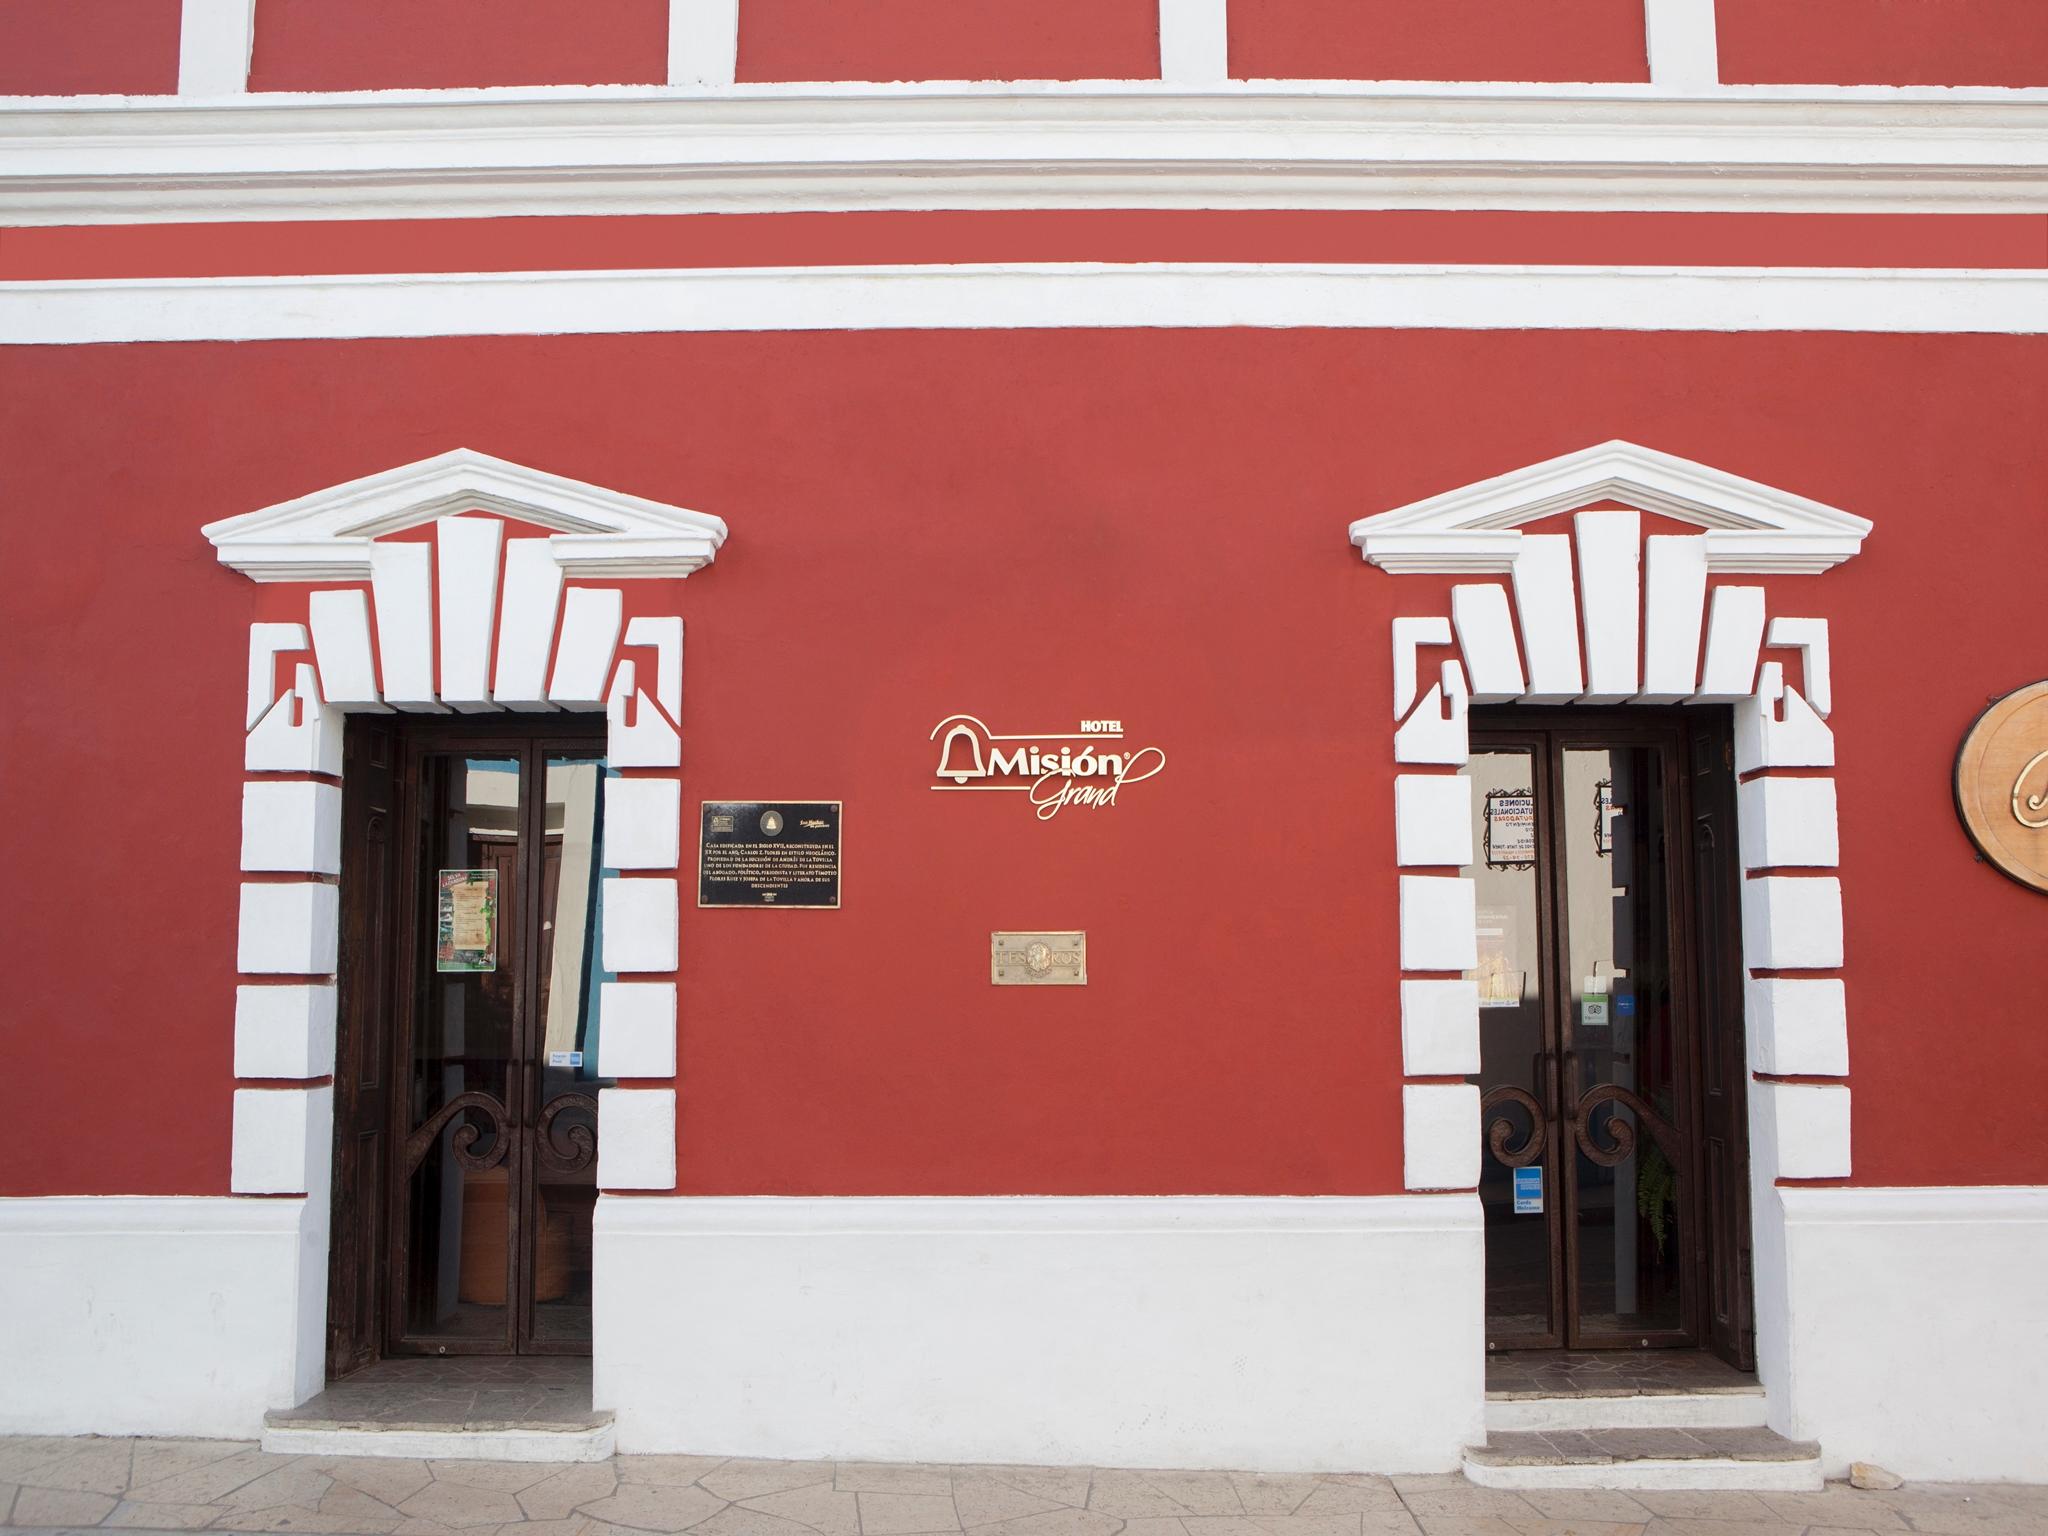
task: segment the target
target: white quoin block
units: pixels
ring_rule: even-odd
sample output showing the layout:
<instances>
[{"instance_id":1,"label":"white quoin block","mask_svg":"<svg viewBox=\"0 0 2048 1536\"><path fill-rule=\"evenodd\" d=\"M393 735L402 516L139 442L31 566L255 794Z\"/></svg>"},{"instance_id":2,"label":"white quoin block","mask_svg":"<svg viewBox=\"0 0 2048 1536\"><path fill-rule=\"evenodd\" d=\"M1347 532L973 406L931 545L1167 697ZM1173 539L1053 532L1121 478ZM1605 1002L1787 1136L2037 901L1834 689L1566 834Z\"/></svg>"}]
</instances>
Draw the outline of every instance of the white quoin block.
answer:
<instances>
[{"instance_id":1,"label":"white quoin block","mask_svg":"<svg viewBox=\"0 0 2048 1536\"><path fill-rule=\"evenodd\" d=\"M563 598L561 630L548 691L549 701L557 705L594 706L606 701L605 691L623 622L622 593L617 589L569 588Z\"/></svg>"},{"instance_id":2,"label":"white quoin block","mask_svg":"<svg viewBox=\"0 0 2048 1536\"><path fill-rule=\"evenodd\" d=\"M1671 702L1691 698L1697 685L1708 570L1706 542L1703 536L1651 536L1646 541L1646 629L1641 701L1648 703Z\"/></svg>"},{"instance_id":3,"label":"white quoin block","mask_svg":"<svg viewBox=\"0 0 2048 1536\"><path fill-rule=\"evenodd\" d=\"M438 597L439 675L441 700L459 710L478 711L490 708L489 677L499 573L499 550L505 525L495 517L451 516L437 520L435 565Z\"/></svg>"},{"instance_id":4,"label":"white quoin block","mask_svg":"<svg viewBox=\"0 0 2048 1536\"><path fill-rule=\"evenodd\" d=\"M1529 675L1527 702L1560 702L1577 698L1584 691L1579 644L1579 613L1574 587L1570 538L1564 535L1524 535L1513 561L1512 577Z\"/></svg>"},{"instance_id":5,"label":"white quoin block","mask_svg":"<svg viewBox=\"0 0 2048 1536\"><path fill-rule=\"evenodd\" d=\"M675 870L680 856L680 783L672 778L609 778L605 780L603 855L605 867L624 870Z\"/></svg>"},{"instance_id":6,"label":"white quoin block","mask_svg":"<svg viewBox=\"0 0 2048 1536\"><path fill-rule=\"evenodd\" d=\"M328 1190L332 1131L332 1087L324 1085L315 1088L237 1089L233 1095L230 1188L234 1194L324 1194Z\"/></svg>"},{"instance_id":7,"label":"white quoin block","mask_svg":"<svg viewBox=\"0 0 2048 1536\"><path fill-rule=\"evenodd\" d=\"M1751 969L1829 969L1843 965L1843 932L1840 879L1833 877L1802 876L1767 876L1743 880L1742 894L1744 962Z\"/></svg>"},{"instance_id":8,"label":"white quoin block","mask_svg":"<svg viewBox=\"0 0 2048 1536\"><path fill-rule=\"evenodd\" d=\"M1394 733L1395 762L1414 765L1462 766L1469 761L1468 698L1463 669L1456 660L1446 660L1441 667L1441 683L1432 686L1408 718Z\"/></svg>"},{"instance_id":9,"label":"white quoin block","mask_svg":"<svg viewBox=\"0 0 2048 1536\"><path fill-rule=\"evenodd\" d=\"M1738 817L1743 868L1750 870L1777 867L1832 867L1840 863L1835 781L1828 778L1763 777L1744 782L1738 787Z\"/></svg>"},{"instance_id":10,"label":"white quoin block","mask_svg":"<svg viewBox=\"0 0 2048 1536\"><path fill-rule=\"evenodd\" d=\"M1405 971L1463 971L1476 967L1476 887L1472 880L1464 877L1403 875L1400 879L1400 964Z\"/></svg>"},{"instance_id":11,"label":"white quoin block","mask_svg":"<svg viewBox=\"0 0 2048 1536\"><path fill-rule=\"evenodd\" d=\"M607 761L614 768L673 768L681 765L681 735L645 691L636 686L637 663L623 659L618 666L612 691L607 703Z\"/></svg>"},{"instance_id":12,"label":"white quoin block","mask_svg":"<svg viewBox=\"0 0 2048 1536\"><path fill-rule=\"evenodd\" d=\"M1632 511L1592 511L1576 513L1574 524L1583 612L1587 702L1615 702L1638 693L1641 601L1641 548L1640 515Z\"/></svg>"},{"instance_id":13,"label":"white quoin block","mask_svg":"<svg viewBox=\"0 0 2048 1536\"><path fill-rule=\"evenodd\" d=\"M337 786L303 781L252 781L244 783L242 803L241 869L247 871L339 874L340 857L341 790Z\"/></svg>"},{"instance_id":14,"label":"white quoin block","mask_svg":"<svg viewBox=\"0 0 2048 1536\"><path fill-rule=\"evenodd\" d=\"M1462 866L1472 863L1472 781L1460 774L1399 774L1395 779L1397 863L1402 866Z\"/></svg>"},{"instance_id":15,"label":"white quoin block","mask_svg":"<svg viewBox=\"0 0 2048 1536\"><path fill-rule=\"evenodd\" d=\"M496 648L493 702L512 709L546 709L546 667L553 644L564 578L546 539L512 539L506 544L502 601Z\"/></svg>"},{"instance_id":16,"label":"white quoin block","mask_svg":"<svg viewBox=\"0 0 2048 1536\"><path fill-rule=\"evenodd\" d=\"M330 703L345 709L383 710L371 646L368 595L360 589L323 589L313 591L308 598L309 623L323 697Z\"/></svg>"},{"instance_id":17,"label":"white quoin block","mask_svg":"<svg viewBox=\"0 0 2048 1536\"><path fill-rule=\"evenodd\" d=\"M1158 0L1160 79L1170 85L1193 86L1220 83L1228 78L1228 45L1227 0Z\"/></svg>"},{"instance_id":18,"label":"white quoin block","mask_svg":"<svg viewBox=\"0 0 2048 1536\"><path fill-rule=\"evenodd\" d=\"M1802 659L1802 679L1805 693L1817 714L1824 719L1831 713L1831 651L1827 620L1816 618L1781 617L1770 620L1766 643L1772 646L1799 649Z\"/></svg>"},{"instance_id":19,"label":"white quoin block","mask_svg":"<svg viewBox=\"0 0 2048 1536\"><path fill-rule=\"evenodd\" d=\"M247 712L245 726L251 730L268 711L276 698L275 669L277 655L288 652L305 650L309 642L305 626L294 623L257 622L250 626L250 647L247 682Z\"/></svg>"},{"instance_id":20,"label":"white quoin block","mask_svg":"<svg viewBox=\"0 0 2048 1536\"><path fill-rule=\"evenodd\" d=\"M413 709L438 710L433 674L434 638L431 551L425 543L386 542L373 544L370 555L382 692L385 702Z\"/></svg>"},{"instance_id":21,"label":"white quoin block","mask_svg":"<svg viewBox=\"0 0 2048 1536\"><path fill-rule=\"evenodd\" d=\"M1469 671L1472 703L1501 702L1520 698L1526 686L1505 589L1496 584L1461 584L1452 589L1453 620L1460 650Z\"/></svg>"},{"instance_id":22,"label":"white quoin block","mask_svg":"<svg viewBox=\"0 0 2048 1536\"><path fill-rule=\"evenodd\" d=\"M1773 1076L1846 1076L1849 1069L1848 1039L1844 982L1838 978L1751 977L1745 981L1745 1031L1751 1070Z\"/></svg>"},{"instance_id":23,"label":"white quoin block","mask_svg":"<svg viewBox=\"0 0 2048 1536\"><path fill-rule=\"evenodd\" d=\"M1764 768L1807 767L1832 767L1835 760L1833 732L1797 691L1784 685L1782 664L1768 661L1761 668L1758 690L1753 697L1738 702L1734 708L1736 772L1743 775Z\"/></svg>"},{"instance_id":24,"label":"white quoin block","mask_svg":"<svg viewBox=\"0 0 2048 1536\"><path fill-rule=\"evenodd\" d=\"M1469 1084L1406 1084L1402 1089L1403 1111L1404 1180L1408 1190L1462 1190L1477 1187L1481 1168L1479 1087Z\"/></svg>"},{"instance_id":25,"label":"white quoin block","mask_svg":"<svg viewBox=\"0 0 2048 1536\"><path fill-rule=\"evenodd\" d=\"M1416 698L1419 688L1419 649L1424 646L1449 645L1452 635L1450 620L1440 616L1394 618L1391 628L1392 690L1394 718L1398 721L1404 717Z\"/></svg>"},{"instance_id":26,"label":"white quoin block","mask_svg":"<svg viewBox=\"0 0 2048 1536\"><path fill-rule=\"evenodd\" d=\"M606 877L603 882L603 968L614 973L668 973L676 970L679 952L679 883L674 879Z\"/></svg>"},{"instance_id":27,"label":"white quoin block","mask_svg":"<svg viewBox=\"0 0 2048 1536\"><path fill-rule=\"evenodd\" d=\"M245 883L241 886L236 967L243 974L324 975L335 971L337 943L338 893L336 885L316 882Z\"/></svg>"},{"instance_id":28,"label":"white quoin block","mask_svg":"<svg viewBox=\"0 0 2048 1536\"><path fill-rule=\"evenodd\" d=\"M1455 979L1404 979L1400 985L1404 1075L1412 1077L1463 1076L1481 1070L1477 981L1467 978Z\"/></svg>"},{"instance_id":29,"label":"white quoin block","mask_svg":"<svg viewBox=\"0 0 2048 1536\"><path fill-rule=\"evenodd\" d=\"M597 1183L600 1189L672 1189L676 1182L676 1093L671 1089L636 1089L604 1088L599 1091L599 1121Z\"/></svg>"},{"instance_id":30,"label":"white quoin block","mask_svg":"<svg viewBox=\"0 0 2048 1536\"><path fill-rule=\"evenodd\" d=\"M237 987L234 1046L234 1070L237 1078L313 1078L331 1074L334 1064L337 988L331 984L244 985Z\"/></svg>"},{"instance_id":31,"label":"white quoin block","mask_svg":"<svg viewBox=\"0 0 2048 1536\"><path fill-rule=\"evenodd\" d=\"M672 983L604 982L601 986L599 1068L605 1076L616 1078L674 1078L677 1060L677 1019L676 986Z\"/></svg>"},{"instance_id":32,"label":"white quoin block","mask_svg":"<svg viewBox=\"0 0 2048 1536\"><path fill-rule=\"evenodd\" d=\"M1851 1092L1847 1086L1781 1083L1751 1079L1750 1096L1752 1155L1763 1178L1808 1179L1845 1178L1851 1175Z\"/></svg>"},{"instance_id":33,"label":"white quoin block","mask_svg":"<svg viewBox=\"0 0 2048 1536\"><path fill-rule=\"evenodd\" d=\"M248 734L245 744L245 769L250 772L299 772L340 776L343 765L343 720L340 712L322 702L312 665L300 664L296 669L296 684L277 699Z\"/></svg>"},{"instance_id":34,"label":"white quoin block","mask_svg":"<svg viewBox=\"0 0 2048 1536\"><path fill-rule=\"evenodd\" d=\"M1765 626L1765 596L1763 588L1723 586L1714 590L1708 619L1706 652L1695 702L1735 702L1752 696L1757 680L1757 667Z\"/></svg>"}]
</instances>

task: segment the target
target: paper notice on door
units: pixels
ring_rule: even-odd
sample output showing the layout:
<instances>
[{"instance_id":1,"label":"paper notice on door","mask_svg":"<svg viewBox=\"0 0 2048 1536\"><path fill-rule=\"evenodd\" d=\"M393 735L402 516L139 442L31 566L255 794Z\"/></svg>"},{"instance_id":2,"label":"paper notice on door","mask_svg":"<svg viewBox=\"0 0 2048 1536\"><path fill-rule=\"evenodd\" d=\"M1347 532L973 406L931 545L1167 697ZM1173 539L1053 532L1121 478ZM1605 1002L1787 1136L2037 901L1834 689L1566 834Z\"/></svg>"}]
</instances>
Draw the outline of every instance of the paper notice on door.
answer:
<instances>
[{"instance_id":1,"label":"paper notice on door","mask_svg":"<svg viewBox=\"0 0 2048 1536\"><path fill-rule=\"evenodd\" d=\"M437 972L493 972L496 960L497 876L496 870L442 870L438 872L439 903L438 908L436 968Z\"/></svg>"}]
</instances>

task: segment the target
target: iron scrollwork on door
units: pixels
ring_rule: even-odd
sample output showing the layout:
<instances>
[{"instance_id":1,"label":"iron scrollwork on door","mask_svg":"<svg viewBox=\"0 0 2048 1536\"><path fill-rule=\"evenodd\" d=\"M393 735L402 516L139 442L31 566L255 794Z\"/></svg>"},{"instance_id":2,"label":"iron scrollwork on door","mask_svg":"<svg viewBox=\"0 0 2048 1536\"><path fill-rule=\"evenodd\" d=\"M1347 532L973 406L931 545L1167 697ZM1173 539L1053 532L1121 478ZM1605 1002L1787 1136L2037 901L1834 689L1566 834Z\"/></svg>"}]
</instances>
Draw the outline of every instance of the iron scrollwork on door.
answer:
<instances>
[{"instance_id":1,"label":"iron scrollwork on door","mask_svg":"<svg viewBox=\"0 0 2048 1536\"><path fill-rule=\"evenodd\" d=\"M1541 1159L1547 1143L1547 1125L1543 1107L1536 1097L1525 1089L1513 1086L1500 1086L1487 1091L1482 1100L1482 1116L1487 1128L1487 1142L1490 1153L1498 1162L1510 1168L1528 1166ZM1516 1131L1511 1118L1504 1114L1492 1118L1495 1108L1510 1103L1525 1109L1531 1124L1519 1145L1511 1148L1508 1144Z\"/></svg>"},{"instance_id":2,"label":"iron scrollwork on door","mask_svg":"<svg viewBox=\"0 0 2048 1536\"><path fill-rule=\"evenodd\" d=\"M469 1172L483 1172L505 1161L510 1149L504 1104L490 1094L470 1090L451 1099L409 1135L404 1146L406 1175L415 1171L445 1126L459 1114L478 1113L488 1122L483 1128L467 1118L453 1133L450 1149L458 1165ZM487 1133L492 1140L481 1155L471 1151L479 1139Z\"/></svg>"},{"instance_id":3,"label":"iron scrollwork on door","mask_svg":"<svg viewBox=\"0 0 2048 1536\"><path fill-rule=\"evenodd\" d=\"M1648 1127L1655 1142L1674 1163L1683 1155L1676 1129L1636 1093L1618 1084L1606 1083L1589 1088L1576 1103L1571 1116L1571 1128L1578 1147L1590 1160L1604 1167L1616 1167L1634 1154L1638 1139L1635 1124L1611 1112L1599 1128L1609 1140L1604 1144L1597 1138L1591 1119L1602 1104L1615 1103L1628 1110L1640 1123Z\"/></svg>"},{"instance_id":4,"label":"iron scrollwork on door","mask_svg":"<svg viewBox=\"0 0 2048 1536\"><path fill-rule=\"evenodd\" d=\"M587 1114L594 1121L597 1111L597 1101L592 1095L578 1093L562 1093L550 1100L540 1113L537 1123L536 1151L543 1166L557 1173L576 1173L590 1166L596 1156L596 1134L592 1124L566 1123L558 1127L555 1120L565 1111L573 1109Z\"/></svg>"}]
</instances>

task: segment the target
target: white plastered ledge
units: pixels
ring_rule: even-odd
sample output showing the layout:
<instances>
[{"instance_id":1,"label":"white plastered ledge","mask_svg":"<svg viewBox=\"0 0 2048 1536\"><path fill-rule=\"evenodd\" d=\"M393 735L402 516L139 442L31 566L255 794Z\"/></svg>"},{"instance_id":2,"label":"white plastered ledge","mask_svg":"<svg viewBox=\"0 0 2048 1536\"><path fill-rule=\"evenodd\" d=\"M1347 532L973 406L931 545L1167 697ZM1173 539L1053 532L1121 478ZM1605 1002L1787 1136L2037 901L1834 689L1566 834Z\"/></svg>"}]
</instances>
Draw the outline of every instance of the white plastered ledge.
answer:
<instances>
[{"instance_id":1,"label":"white plastered ledge","mask_svg":"<svg viewBox=\"0 0 2048 1536\"><path fill-rule=\"evenodd\" d=\"M595 1401L617 1412L619 1450L781 1457L1166 1467L1452 1471L1462 1446L1482 1438L1484 1276L1478 1199L1459 1194L1355 1198L1047 1197L802 1198L600 1197L594 1224Z\"/></svg>"}]
</instances>

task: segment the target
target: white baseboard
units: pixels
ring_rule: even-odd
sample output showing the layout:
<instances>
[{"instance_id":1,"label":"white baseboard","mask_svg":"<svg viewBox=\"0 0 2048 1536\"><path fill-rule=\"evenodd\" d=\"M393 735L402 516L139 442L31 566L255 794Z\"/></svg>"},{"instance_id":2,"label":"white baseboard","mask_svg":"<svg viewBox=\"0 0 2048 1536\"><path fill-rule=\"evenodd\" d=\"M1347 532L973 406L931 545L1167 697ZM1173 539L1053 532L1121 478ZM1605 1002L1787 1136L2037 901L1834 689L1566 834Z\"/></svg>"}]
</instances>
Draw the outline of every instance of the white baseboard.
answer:
<instances>
[{"instance_id":1,"label":"white baseboard","mask_svg":"<svg viewBox=\"0 0 2048 1536\"><path fill-rule=\"evenodd\" d=\"M1483 1431L1483 1273L1480 1206L1470 1194L1357 1198L600 1198L595 1226L596 1403L616 1412L620 1451L1250 1469L1450 1470Z\"/></svg>"},{"instance_id":2,"label":"white baseboard","mask_svg":"<svg viewBox=\"0 0 2048 1536\"><path fill-rule=\"evenodd\" d=\"M614 1425L609 1422L581 1430L361 1430L266 1426L260 1441L262 1451L275 1454L389 1458L447 1459L550 1463L584 1463L610 1460L615 1450Z\"/></svg>"},{"instance_id":3,"label":"white baseboard","mask_svg":"<svg viewBox=\"0 0 2048 1536\"><path fill-rule=\"evenodd\" d=\"M1872 1461L1910 1479L2048 1481L2048 1437L2041 1406L2048 1361L2048 1187L1899 1188L1789 1187L1775 1191L1783 1211L1788 1309L1786 1382L1766 1377L1776 1429L1792 1438L1820 1440L1828 1474L1841 1475L1852 1461Z\"/></svg>"},{"instance_id":4,"label":"white baseboard","mask_svg":"<svg viewBox=\"0 0 2048 1536\"><path fill-rule=\"evenodd\" d=\"M295 1404L319 1389L323 1365L326 1231L325 1199L216 1197L50 1197L0 1199L0 1434L163 1434L257 1438L265 1410Z\"/></svg>"}]
</instances>

